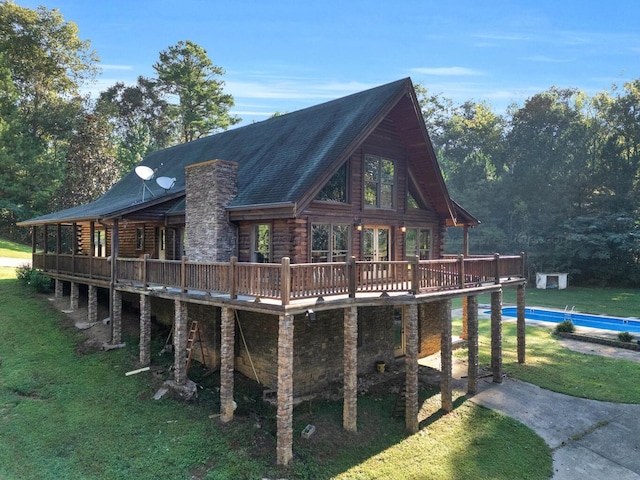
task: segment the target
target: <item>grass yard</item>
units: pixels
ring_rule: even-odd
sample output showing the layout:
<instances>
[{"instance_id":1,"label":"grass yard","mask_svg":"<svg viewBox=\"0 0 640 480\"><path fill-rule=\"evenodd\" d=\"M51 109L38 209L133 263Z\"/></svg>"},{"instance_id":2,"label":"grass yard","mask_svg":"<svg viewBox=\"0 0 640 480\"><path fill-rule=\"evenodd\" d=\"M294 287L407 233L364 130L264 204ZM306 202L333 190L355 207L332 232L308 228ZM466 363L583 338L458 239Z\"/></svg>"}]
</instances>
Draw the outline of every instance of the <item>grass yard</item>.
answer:
<instances>
[{"instance_id":1,"label":"grass yard","mask_svg":"<svg viewBox=\"0 0 640 480\"><path fill-rule=\"evenodd\" d=\"M540 437L515 420L477 406L461 397L455 399L456 410L446 416L439 413L440 395L434 390L421 389L421 431L408 437L404 432L404 420L391 417L396 396L386 387L359 397L358 434L350 434L342 430L342 401L316 401L299 405L294 412L294 460L289 468L275 467L275 409L258 400L260 391L250 382L236 382L238 408L233 422L222 426L214 416L219 412L219 376L193 368L193 378L200 384L198 402L184 403L168 397L156 402L152 397L160 381L152 372L126 377L124 373L134 368L137 355L136 339L126 339L128 347L113 352L87 351L77 348L83 337L42 297L38 297L17 282L14 269L0 267L0 358L0 479L250 479L273 478L304 479L514 479L547 479L552 473L551 453ZM315 425L318 433L306 441L298 434L309 422ZM162 360L154 356L153 370L163 372Z\"/></svg>"},{"instance_id":2,"label":"grass yard","mask_svg":"<svg viewBox=\"0 0 640 480\"><path fill-rule=\"evenodd\" d=\"M0 257L5 257L22 259L31 260L32 255L31 252L31 247L19 244L0 238Z\"/></svg>"}]
</instances>

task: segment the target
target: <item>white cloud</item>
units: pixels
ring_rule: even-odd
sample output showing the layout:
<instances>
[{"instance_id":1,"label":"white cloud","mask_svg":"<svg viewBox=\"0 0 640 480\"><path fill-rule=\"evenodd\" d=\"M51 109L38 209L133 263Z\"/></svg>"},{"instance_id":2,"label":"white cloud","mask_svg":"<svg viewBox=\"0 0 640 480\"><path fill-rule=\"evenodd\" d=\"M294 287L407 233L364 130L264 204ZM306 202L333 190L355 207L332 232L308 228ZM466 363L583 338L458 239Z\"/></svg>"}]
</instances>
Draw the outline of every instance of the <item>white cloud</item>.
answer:
<instances>
[{"instance_id":1,"label":"white cloud","mask_svg":"<svg viewBox=\"0 0 640 480\"><path fill-rule=\"evenodd\" d=\"M487 75L483 72L478 70L464 67L454 66L453 67L417 68L413 68L410 70L412 73L435 76L482 76Z\"/></svg>"}]
</instances>

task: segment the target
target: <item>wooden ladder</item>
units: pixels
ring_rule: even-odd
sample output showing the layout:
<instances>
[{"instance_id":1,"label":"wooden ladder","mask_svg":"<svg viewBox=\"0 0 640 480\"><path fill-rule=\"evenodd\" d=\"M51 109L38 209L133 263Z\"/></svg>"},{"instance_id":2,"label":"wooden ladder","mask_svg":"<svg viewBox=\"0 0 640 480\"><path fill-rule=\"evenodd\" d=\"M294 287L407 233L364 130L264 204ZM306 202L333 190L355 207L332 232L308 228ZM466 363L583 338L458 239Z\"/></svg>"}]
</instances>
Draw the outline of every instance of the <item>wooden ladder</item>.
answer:
<instances>
[{"instance_id":1,"label":"wooden ladder","mask_svg":"<svg viewBox=\"0 0 640 480\"><path fill-rule=\"evenodd\" d=\"M187 356L186 365L186 371L188 372L190 367L193 353L193 343L198 342L200 346L202 363L206 367L206 363L203 342L201 337L199 328L198 321L192 321L187 340L186 345Z\"/></svg>"}]
</instances>

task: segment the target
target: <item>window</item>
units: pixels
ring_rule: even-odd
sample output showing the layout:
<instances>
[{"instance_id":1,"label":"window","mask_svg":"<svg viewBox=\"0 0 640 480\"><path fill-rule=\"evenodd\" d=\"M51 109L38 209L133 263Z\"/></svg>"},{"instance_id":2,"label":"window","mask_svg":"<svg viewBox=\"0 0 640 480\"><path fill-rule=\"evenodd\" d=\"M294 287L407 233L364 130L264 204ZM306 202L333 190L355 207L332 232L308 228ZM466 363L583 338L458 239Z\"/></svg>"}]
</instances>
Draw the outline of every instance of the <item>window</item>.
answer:
<instances>
[{"instance_id":1,"label":"window","mask_svg":"<svg viewBox=\"0 0 640 480\"><path fill-rule=\"evenodd\" d=\"M311 231L312 240L311 253L312 262L346 262L349 255L350 235L350 225L334 224L312 224Z\"/></svg>"},{"instance_id":2,"label":"window","mask_svg":"<svg viewBox=\"0 0 640 480\"><path fill-rule=\"evenodd\" d=\"M347 203L347 165L345 162L327 183L319 193L315 200L344 203Z\"/></svg>"},{"instance_id":3,"label":"window","mask_svg":"<svg viewBox=\"0 0 640 480\"><path fill-rule=\"evenodd\" d=\"M410 209L420 209L419 205L417 201L411 192L407 192L407 207Z\"/></svg>"},{"instance_id":4,"label":"window","mask_svg":"<svg viewBox=\"0 0 640 480\"><path fill-rule=\"evenodd\" d=\"M94 257L106 257L106 235L104 230L95 230L94 233Z\"/></svg>"},{"instance_id":5,"label":"window","mask_svg":"<svg viewBox=\"0 0 640 480\"><path fill-rule=\"evenodd\" d=\"M395 166L393 161L380 157L372 155L365 155L364 180L364 203L366 207L386 208L389 209L394 207L394 196Z\"/></svg>"},{"instance_id":6,"label":"window","mask_svg":"<svg viewBox=\"0 0 640 480\"><path fill-rule=\"evenodd\" d=\"M255 224L253 232L253 244L252 261L259 263L269 263L271 260L271 237L270 233L271 229L269 224Z\"/></svg>"},{"instance_id":7,"label":"window","mask_svg":"<svg viewBox=\"0 0 640 480\"><path fill-rule=\"evenodd\" d=\"M424 228L407 228L405 235L405 250L406 258L418 256L420 260L428 260L431 256L430 245L431 247L431 230Z\"/></svg>"},{"instance_id":8,"label":"window","mask_svg":"<svg viewBox=\"0 0 640 480\"><path fill-rule=\"evenodd\" d=\"M136 250L144 250L144 228L136 228Z\"/></svg>"}]
</instances>

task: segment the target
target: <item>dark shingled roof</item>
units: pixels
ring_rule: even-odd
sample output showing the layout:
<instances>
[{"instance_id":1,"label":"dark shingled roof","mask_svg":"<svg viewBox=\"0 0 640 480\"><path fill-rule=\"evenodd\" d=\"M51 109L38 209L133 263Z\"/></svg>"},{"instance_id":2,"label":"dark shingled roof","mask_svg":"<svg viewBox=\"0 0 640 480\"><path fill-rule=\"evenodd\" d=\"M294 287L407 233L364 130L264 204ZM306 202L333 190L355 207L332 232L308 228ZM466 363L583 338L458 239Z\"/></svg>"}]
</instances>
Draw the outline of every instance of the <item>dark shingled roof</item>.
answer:
<instances>
[{"instance_id":1,"label":"dark shingled roof","mask_svg":"<svg viewBox=\"0 0 640 480\"><path fill-rule=\"evenodd\" d=\"M134 211L183 193L185 188L185 166L215 159L238 162L238 194L230 208L261 204L294 203L299 202L320 177L332 168L337 168L336 162L344 160L361 139L361 135L378 122L381 114L386 114L402 95L412 91L411 80L407 78L322 104L155 152L148 156L140 163L156 170L156 178L162 176L177 178L174 187L167 193L152 180L146 183L153 195L146 191L143 204L143 183L133 170L100 198L88 204L24 221L22 225L68 222L115 217L123 213Z\"/></svg>"}]
</instances>

